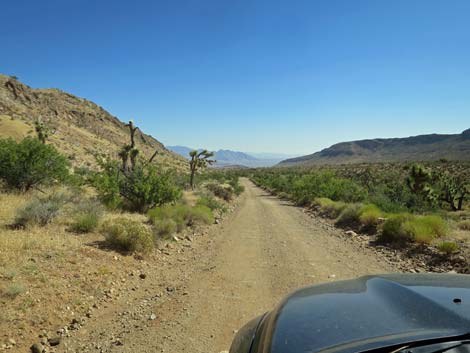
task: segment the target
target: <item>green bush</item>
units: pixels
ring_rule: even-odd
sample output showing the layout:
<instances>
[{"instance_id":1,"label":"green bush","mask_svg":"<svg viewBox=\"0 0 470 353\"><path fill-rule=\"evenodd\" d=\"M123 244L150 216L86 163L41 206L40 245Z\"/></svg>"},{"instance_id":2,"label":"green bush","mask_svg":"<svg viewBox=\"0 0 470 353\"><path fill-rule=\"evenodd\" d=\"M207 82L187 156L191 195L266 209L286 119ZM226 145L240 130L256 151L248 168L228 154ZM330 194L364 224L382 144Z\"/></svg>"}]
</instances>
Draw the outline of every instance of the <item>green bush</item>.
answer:
<instances>
[{"instance_id":1,"label":"green bush","mask_svg":"<svg viewBox=\"0 0 470 353\"><path fill-rule=\"evenodd\" d=\"M369 229L374 229L377 227L379 218L383 216L381 211L376 205L372 204L368 204L366 205L365 205L361 208L360 213L359 219L364 228Z\"/></svg>"},{"instance_id":2,"label":"green bush","mask_svg":"<svg viewBox=\"0 0 470 353\"><path fill-rule=\"evenodd\" d=\"M117 249L128 252L133 252L148 253L154 248L154 242L152 232L144 225L140 222L124 218L120 218L105 223L102 227L102 231L104 234L106 243L110 246Z\"/></svg>"},{"instance_id":3,"label":"green bush","mask_svg":"<svg viewBox=\"0 0 470 353\"><path fill-rule=\"evenodd\" d=\"M332 201L331 199L325 198L315 198L314 203L316 205L319 207L321 213L327 217L332 219L336 219L347 206L344 202L338 201Z\"/></svg>"},{"instance_id":4,"label":"green bush","mask_svg":"<svg viewBox=\"0 0 470 353\"><path fill-rule=\"evenodd\" d=\"M470 220L462 220L464 221L460 221L458 224L459 229L463 230L467 230L470 231Z\"/></svg>"},{"instance_id":5,"label":"green bush","mask_svg":"<svg viewBox=\"0 0 470 353\"><path fill-rule=\"evenodd\" d=\"M447 226L445 222L441 217L433 215L425 216L414 216L410 214L398 214L400 215L395 215L386 220L383 226L382 232L379 236L380 241L388 243L401 243L414 241L420 243L429 243L434 239L438 237L445 236L447 232Z\"/></svg>"},{"instance_id":6,"label":"green bush","mask_svg":"<svg viewBox=\"0 0 470 353\"><path fill-rule=\"evenodd\" d=\"M58 216L62 207L69 199L67 195L63 193L54 193L44 197L34 199L24 207L18 210L15 219L15 225L24 227L28 225L35 225L44 226L52 222L53 219Z\"/></svg>"},{"instance_id":7,"label":"green bush","mask_svg":"<svg viewBox=\"0 0 470 353\"><path fill-rule=\"evenodd\" d=\"M413 218L412 214L402 213L403 214L392 215L391 217L387 218L383 225L382 232L378 236L378 241L385 243L396 243L403 244L412 241L413 239L412 235L404 229L404 224Z\"/></svg>"},{"instance_id":8,"label":"green bush","mask_svg":"<svg viewBox=\"0 0 470 353\"><path fill-rule=\"evenodd\" d=\"M188 225L193 225L199 223L210 224L214 223L214 217L212 212L210 208L206 206L202 205L198 205L190 209L190 211L188 221Z\"/></svg>"},{"instance_id":9,"label":"green bush","mask_svg":"<svg viewBox=\"0 0 470 353\"><path fill-rule=\"evenodd\" d=\"M0 179L9 189L16 189L22 192L26 192L32 188L42 185L48 185L55 181L64 181L68 175L68 169L69 163L66 158L59 153L53 146L41 143L38 139L32 138L26 138L18 143L11 139L0 139Z\"/></svg>"},{"instance_id":10,"label":"green bush","mask_svg":"<svg viewBox=\"0 0 470 353\"><path fill-rule=\"evenodd\" d=\"M78 233L87 233L92 231L97 228L102 217L104 211L102 206L99 202L88 200L80 203L74 208L74 219L71 225L71 230Z\"/></svg>"},{"instance_id":11,"label":"green bush","mask_svg":"<svg viewBox=\"0 0 470 353\"><path fill-rule=\"evenodd\" d=\"M440 243L437 246L438 250L447 255L449 255L458 250L458 245L454 242L445 241Z\"/></svg>"},{"instance_id":12,"label":"green bush","mask_svg":"<svg viewBox=\"0 0 470 353\"><path fill-rule=\"evenodd\" d=\"M336 225L344 227L347 226L355 226L359 224L362 205L360 204L348 204L343 210L338 217L336 221Z\"/></svg>"},{"instance_id":13,"label":"green bush","mask_svg":"<svg viewBox=\"0 0 470 353\"><path fill-rule=\"evenodd\" d=\"M148 209L178 200L181 196L181 191L175 184L173 180L173 175L171 172L159 171L154 165L138 163L133 170L122 172L118 162L98 158L98 163L101 168L100 172L93 173L90 179L92 184L97 190L100 200L108 206L113 208L119 207L138 212L146 212Z\"/></svg>"},{"instance_id":14,"label":"green bush","mask_svg":"<svg viewBox=\"0 0 470 353\"><path fill-rule=\"evenodd\" d=\"M430 243L434 238L445 236L447 232L447 225L445 221L440 217L435 215L429 215L427 216L418 216L414 217L406 222L404 226L405 231L409 233L414 241L421 243Z\"/></svg>"}]
</instances>

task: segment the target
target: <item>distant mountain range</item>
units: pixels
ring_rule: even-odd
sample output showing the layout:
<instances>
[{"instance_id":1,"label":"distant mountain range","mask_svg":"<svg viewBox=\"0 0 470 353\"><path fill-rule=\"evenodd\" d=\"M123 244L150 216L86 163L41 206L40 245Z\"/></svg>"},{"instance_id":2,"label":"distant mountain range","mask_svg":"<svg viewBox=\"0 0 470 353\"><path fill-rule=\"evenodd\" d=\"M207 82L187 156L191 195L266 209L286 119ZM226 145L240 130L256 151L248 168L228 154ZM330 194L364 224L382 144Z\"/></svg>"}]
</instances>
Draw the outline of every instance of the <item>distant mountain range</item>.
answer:
<instances>
[{"instance_id":1,"label":"distant mountain range","mask_svg":"<svg viewBox=\"0 0 470 353\"><path fill-rule=\"evenodd\" d=\"M221 149L217 151L216 150L214 158L217 161L214 167L249 167L253 168L258 167L267 167L275 165L289 156L285 154L265 153L251 153ZM189 153L195 149L184 146L165 146L170 150L184 157L189 159Z\"/></svg>"},{"instance_id":2,"label":"distant mountain range","mask_svg":"<svg viewBox=\"0 0 470 353\"><path fill-rule=\"evenodd\" d=\"M414 136L405 138L380 138L338 143L320 151L309 155L287 159L281 162L280 166L312 165L329 164L367 163L382 162L425 161L442 159L453 160L470 160L470 128L459 134L434 134Z\"/></svg>"}]
</instances>

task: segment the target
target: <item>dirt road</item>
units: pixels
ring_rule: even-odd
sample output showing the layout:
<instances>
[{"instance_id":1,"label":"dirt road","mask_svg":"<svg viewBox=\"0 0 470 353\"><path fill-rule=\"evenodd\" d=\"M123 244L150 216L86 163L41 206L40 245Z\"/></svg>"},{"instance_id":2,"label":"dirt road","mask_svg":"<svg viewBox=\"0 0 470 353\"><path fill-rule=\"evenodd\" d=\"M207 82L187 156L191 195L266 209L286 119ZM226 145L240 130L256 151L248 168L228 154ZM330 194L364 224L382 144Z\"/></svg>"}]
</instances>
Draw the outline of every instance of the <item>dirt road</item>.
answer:
<instances>
[{"instance_id":1,"label":"dirt road","mask_svg":"<svg viewBox=\"0 0 470 353\"><path fill-rule=\"evenodd\" d=\"M130 288L113 301L96 310L83 327L64 340L59 351L146 352L166 352L217 353L228 349L235 331L248 320L268 310L284 296L300 286L355 277L366 274L392 272L393 268L381 260L372 252L356 247L337 236L340 231L306 215L302 210L267 194L247 180L243 180L246 190L240 198L238 208L220 224L212 228L208 234L198 237L190 244L179 244L171 253L163 254L159 265L152 264L142 265L147 277L143 280L136 278Z\"/></svg>"}]
</instances>

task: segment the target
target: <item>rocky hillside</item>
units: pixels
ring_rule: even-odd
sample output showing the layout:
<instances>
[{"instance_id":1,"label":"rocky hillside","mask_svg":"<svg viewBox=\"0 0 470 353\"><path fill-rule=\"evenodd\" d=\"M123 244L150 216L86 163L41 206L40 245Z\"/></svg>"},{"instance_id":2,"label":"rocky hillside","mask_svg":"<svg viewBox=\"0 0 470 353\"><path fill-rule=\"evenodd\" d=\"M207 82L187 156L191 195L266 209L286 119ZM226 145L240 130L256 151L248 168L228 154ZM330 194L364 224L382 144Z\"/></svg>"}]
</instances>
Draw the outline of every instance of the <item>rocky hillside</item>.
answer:
<instances>
[{"instance_id":1,"label":"rocky hillside","mask_svg":"<svg viewBox=\"0 0 470 353\"><path fill-rule=\"evenodd\" d=\"M93 153L100 153L115 154L121 146L128 142L128 130L123 122L96 104L57 89L34 89L20 82L14 78L0 74L0 138L10 137L18 139L34 133L33 122L40 117L54 132L48 141L66 154L75 166L93 165L94 161ZM146 156L151 156L155 151L159 152L155 160L164 164L178 168L184 167L186 163L184 159L165 148L161 143L151 136L138 130L136 143Z\"/></svg>"},{"instance_id":2,"label":"rocky hillside","mask_svg":"<svg viewBox=\"0 0 470 353\"><path fill-rule=\"evenodd\" d=\"M470 160L470 128L459 134L447 134L449 135L438 134L422 135L404 138L374 139L356 141L339 143L310 155L283 160L279 165L284 166L329 164L337 164L360 163L422 161L427 161L443 159L452 160Z\"/></svg>"}]
</instances>

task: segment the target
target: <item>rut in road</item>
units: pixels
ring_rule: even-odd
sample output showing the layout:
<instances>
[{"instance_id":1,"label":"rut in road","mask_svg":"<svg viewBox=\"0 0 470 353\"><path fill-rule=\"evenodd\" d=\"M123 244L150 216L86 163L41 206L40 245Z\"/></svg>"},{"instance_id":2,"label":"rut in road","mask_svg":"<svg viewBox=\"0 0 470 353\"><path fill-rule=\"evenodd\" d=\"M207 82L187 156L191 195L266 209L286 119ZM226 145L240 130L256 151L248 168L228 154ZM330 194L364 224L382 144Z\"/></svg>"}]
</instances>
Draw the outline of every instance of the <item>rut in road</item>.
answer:
<instances>
[{"instance_id":1,"label":"rut in road","mask_svg":"<svg viewBox=\"0 0 470 353\"><path fill-rule=\"evenodd\" d=\"M242 179L246 191L241 197L237 210L198 244L197 248L181 262L177 260L159 269L159 277L152 280L153 287L144 288L139 295L126 299L125 304L129 309L151 296L157 281L173 283L180 289L166 300L157 300L151 308L158 318L154 323L145 316L135 323L128 317L116 315L118 310L123 311L125 307L109 308L107 312L93 322L89 329L68 340L67 346L70 351L97 348L102 351L125 352L167 352L216 353L228 350L235 331L252 318L269 310L284 296L301 286L377 273L386 273L395 270L370 251L362 250L336 236L340 230L325 226L324 222L313 219L297 207L269 195L248 180ZM120 338L118 344L112 343L116 336Z\"/></svg>"}]
</instances>

